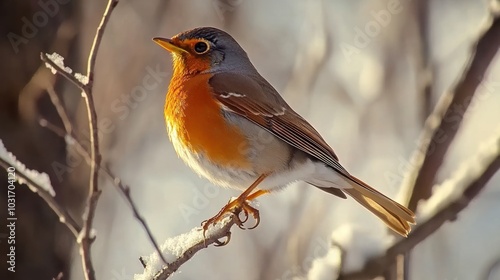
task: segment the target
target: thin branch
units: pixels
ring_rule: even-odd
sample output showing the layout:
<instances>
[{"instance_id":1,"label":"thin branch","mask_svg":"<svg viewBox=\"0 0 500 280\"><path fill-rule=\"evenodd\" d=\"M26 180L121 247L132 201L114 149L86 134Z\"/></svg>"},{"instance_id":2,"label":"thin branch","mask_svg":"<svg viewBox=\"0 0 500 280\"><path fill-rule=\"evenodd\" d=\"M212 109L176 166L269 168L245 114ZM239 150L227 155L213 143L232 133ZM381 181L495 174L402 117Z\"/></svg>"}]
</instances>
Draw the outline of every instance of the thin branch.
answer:
<instances>
[{"instance_id":1,"label":"thin branch","mask_svg":"<svg viewBox=\"0 0 500 280\"><path fill-rule=\"evenodd\" d=\"M71 216L67 211L67 210L60 205L49 192L35 182L27 175L18 169L15 174L27 185L43 199L59 218L59 221L68 227L68 228L75 237L78 237L81 228L75 220ZM0 157L0 165L7 170L11 165L9 162Z\"/></svg>"},{"instance_id":2,"label":"thin branch","mask_svg":"<svg viewBox=\"0 0 500 280\"><path fill-rule=\"evenodd\" d=\"M418 51L417 55L418 87L418 97L421 102L420 106L421 110L421 118L423 123L432 112L432 87L433 69L430 57L430 47L428 31L429 17L429 5L428 0L422 0L420 1L414 2L415 20L415 24L418 30L418 37L419 43L417 46Z\"/></svg>"},{"instance_id":3,"label":"thin branch","mask_svg":"<svg viewBox=\"0 0 500 280\"><path fill-rule=\"evenodd\" d=\"M88 85L86 85L81 82L72 74L67 72L58 65L47 56L48 55L42 52L40 55L41 60L47 64L51 66L51 68L55 69L56 73L60 75L72 83L84 92L88 92Z\"/></svg>"},{"instance_id":4,"label":"thin branch","mask_svg":"<svg viewBox=\"0 0 500 280\"><path fill-rule=\"evenodd\" d=\"M98 169L105 174L116 188L118 192L122 194L129 206L133 213L135 218L139 221L146 233L150 241L157 252L160 256L165 265L167 262L160 250L159 246L150 229L145 219L139 212L138 208L130 195L130 187L122 183L121 179L116 176L107 168L102 166L102 164L97 164ZM68 134L60 128L47 120L42 118L39 122L41 126L46 128L62 138L66 139L68 141L68 145L73 145L78 153L82 156L89 165L92 160L89 153L85 149L78 140L76 140L74 135Z\"/></svg>"},{"instance_id":5,"label":"thin branch","mask_svg":"<svg viewBox=\"0 0 500 280\"><path fill-rule=\"evenodd\" d=\"M91 159L90 166L89 193L87 200L87 206L84 215L82 233L78 240L80 244L81 248L82 264L86 280L95 280L95 274L91 258L91 254L90 250L93 239L91 232L92 226L98 199L100 195L100 191L98 187L98 176L99 170L97 167L101 161L101 157L99 149L99 143L97 125L97 115L92 92L94 81L94 74L95 62L100 44L107 24L112 13L118 2L117 0L109 0L105 11L96 32L89 56L87 68L87 75L88 79L87 90L82 92L86 103L89 126L90 155Z\"/></svg>"},{"instance_id":6,"label":"thin branch","mask_svg":"<svg viewBox=\"0 0 500 280\"><path fill-rule=\"evenodd\" d=\"M169 240L175 240L176 245L186 239L197 240L196 242L181 252L175 260L167 263L167 265L155 270L155 264L145 261L146 266L143 275L137 275L133 278L136 280L164 280L170 277L175 272L185 263L193 257L196 253L212 244L219 247L221 243L220 239L226 238L229 239L231 235L231 227L237 223L237 213L232 213L229 217L220 222L223 225L216 224L214 229L210 227L206 235L206 239L203 239L203 231L201 227L193 229L189 233L178 236ZM144 259L141 258L141 262L144 264ZM154 259L151 256L150 259Z\"/></svg>"},{"instance_id":7,"label":"thin branch","mask_svg":"<svg viewBox=\"0 0 500 280\"><path fill-rule=\"evenodd\" d=\"M64 275L61 271L55 278L52 279L54 280L63 280Z\"/></svg>"},{"instance_id":8,"label":"thin branch","mask_svg":"<svg viewBox=\"0 0 500 280\"><path fill-rule=\"evenodd\" d=\"M364 268L360 271L341 275L338 279L346 280L351 279L370 279L382 274L388 266L392 264L398 255L404 254L413 248L418 244L436 231L447 221L451 221L456 220L457 215L468 206L471 201L483 190L487 183L500 168L500 136L493 143L490 147L493 153L488 153L484 155L477 155L480 158L470 164L466 172L457 172L458 179L466 180L462 193L455 198L451 200L442 207L430 218L415 229L406 239L402 239L389 248L383 255L374 258L368 261ZM481 160L483 158L482 166L478 166L477 162Z\"/></svg>"},{"instance_id":9,"label":"thin branch","mask_svg":"<svg viewBox=\"0 0 500 280\"><path fill-rule=\"evenodd\" d=\"M72 133L73 127L71 122L66 111L57 94L52 86L46 88L52 103L54 106L59 116L68 135L72 135Z\"/></svg>"},{"instance_id":10,"label":"thin branch","mask_svg":"<svg viewBox=\"0 0 500 280\"><path fill-rule=\"evenodd\" d=\"M414 211L419 201L423 199L428 199L431 195L435 177L452 142L462 122L465 113L490 64L497 52L500 46L500 18L490 19L479 37L477 43L472 49L472 54L466 67L461 77L455 86L451 91L444 93L431 116L429 116L425 124L424 130L420 137L418 149L415 153L413 157L417 166L407 178L406 185L412 187L411 197L409 199L409 208ZM459 112L456 108L460 108Z\"/></svg>"},{"instance_id":11,"label":"thin branch","mask_svg":"<svg viewBox=\"0 0 500 280\"><path fill-rule=\"evenodd\" d=\"M96 60L99 48L105 29L110 18L112 12L117 5L120 0L109 0L106 8L100 23L97 29L92 46L90 52L87 67L87 76L89 80L89 83L92 87L94 79L93 80Z\"/></svg>"},{"instance_id":12,"label":"thin branch","mask_svg":"<svg viewBox=\"0 0 500 280\"><path fill-rule=\"evenodd\" d=\"M46 62L61 75L79 87L82 91L82 95L85 101L87 112L89 132L90 150L90 169L89 190L86 204L86 208L83 217L83 226L77 238L80 248L83 269L86 280L95 280L95 273L92 262L91 253L91 247L94 237L91 233L93 221L95 214L97 203L101 192L98 187L99 166L101 161L101 157L99 149L99 144L97 126L97 115L94 102L92 89L93 89L95 63L99 47L107 24L112 13L119 0L109 0L105 11L96 32L89 56L87 71L88 83L84 84L75 77L57 65L44 54L41 55L42 61Z\"/></svg>"},{"instance_id":13,"label":"thin branch","mask_svg":"<svg viewBox=\"0 0 500 280\"><path fill-rule=\"evenodd\" d=\"M119 191L124 197L126 201L129 205L129 207L133 212L135 218L137 219L144 229L150 241L159 255L162 261L166 264L168 264L164 256L161 252L160 248L146 222L144 217L139 213L138 208L135 204L130 195L130 187L122 183L122 181L112 173L109 169L105 168L100 168L108 177L113 183L113 184Z\"/></svg>"}]
</instances>

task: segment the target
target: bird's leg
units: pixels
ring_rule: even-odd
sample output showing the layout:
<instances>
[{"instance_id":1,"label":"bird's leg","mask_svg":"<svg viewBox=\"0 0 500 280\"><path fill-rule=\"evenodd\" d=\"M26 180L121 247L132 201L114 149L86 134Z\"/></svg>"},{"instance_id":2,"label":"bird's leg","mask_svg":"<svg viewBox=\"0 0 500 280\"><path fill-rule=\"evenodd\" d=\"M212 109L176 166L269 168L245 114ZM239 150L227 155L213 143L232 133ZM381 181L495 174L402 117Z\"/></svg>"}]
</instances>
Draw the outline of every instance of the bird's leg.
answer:
<instances>
[{"instance_id":1,"label":"bird's leg","mask_svg":"<svg viewBox=\"0 0 500 280\"><path fill-rule=\"evenodd\" d=\"M237 215L236 223L240 228L244 229L243 225L248 219L250 213L256 220L256 225L248 229L254 229L260 223L259 211L255 208L249 205L248 202L268 192L267 190L258 190L253 193L252 192L267 176L267 174L262 174L264 175L259 176L255 182L249 187L239 196L235 199L231 201L220 210L217 215L203 222L202 221L203 233L204 237L207 230L209 226L214 224L218 222L228 213L232 212ZM242 210L245 215L244 220L240 219L239 214Z\"/></svg>"},{"instance_id":2,"label":"bird's leg","mask_svg":"<svg viewBox=\"0 0 500 280\"><path fill-rule=\"evenodd\" d=\"M239 220L238 226L242 229L246 229L242 226L248 219L249 214L251 214L256 221L255 225L247 229L252 229L256 228L260 223L260 218L259 211L255 208L249 205L248 202L253 200L260 196L270 192L267 190L258 190L248 196L247 197L245 202L242 206L241 204L241 209L245 215L245 217L243 220L239 219L239 215L238 218L238 222Z\"/></svg>"}]
</instances>

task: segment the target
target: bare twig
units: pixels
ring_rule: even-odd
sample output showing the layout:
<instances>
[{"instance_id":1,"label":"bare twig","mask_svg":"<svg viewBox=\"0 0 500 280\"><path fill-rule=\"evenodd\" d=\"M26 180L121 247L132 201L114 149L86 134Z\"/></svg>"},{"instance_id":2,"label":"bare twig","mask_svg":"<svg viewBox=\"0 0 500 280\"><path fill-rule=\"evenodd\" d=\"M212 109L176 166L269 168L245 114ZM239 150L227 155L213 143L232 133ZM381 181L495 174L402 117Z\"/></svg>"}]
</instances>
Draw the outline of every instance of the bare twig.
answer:
<instances>
[{"instance_id":1,"label":"bare twig","mask_svg":"<svg viewBox=\"0 0 500 280\"><path fill-rule=\"evenodd\" d=\"M430 218L415 229L406 239L402 239L389 248L384 254L368 261L364 268L360 271L341 275L339 279L345 280L350 279L370 279L382 274L388 266L392 264L398 255L406 253L437 230L447 221L455 220L458 214L469 205L469 204L483 189L487 183L500 167L500 136L491 145L491 152L480 156L484 158L482 166L478 166L477 161L481 161L481 158L473 162L468 166L468 171L464 172L456 172L459 179L466 180L462 193L454 199L451 200L442 207Z\"/></svg>"},{"instance_id":2,"label":"bare twig","mask_svg":"<svg viewBox=\"0 0 500 280\"><path fill-rule=\"evenodd\" d=\"M98 176L99 170L97 167L101 161L101 157L99 149L99 145L97 125L97 116L92 91L94 79L94 74L95 62L101 41L107 24L112 13L119 0L109 0L107 6L97 30L91 50L89 55L89 59L87 67L87 75L88 79L87 90L82 92L86 103L89 126L90 155L91 159L90 166L89 194L87 200L87 205L83 220L83 226L79 241L81 248L82 263L86 280L95 280L95 274L91 258L90 248L93 241L91 234L91 230L92 226L98 199L100 195L100 191L98 187Z\"/></svg>"},{"instance_id":3,"label":"bare twig","mask_svg":"<svg viewBox=\"0 0 500 280\"><path fill-rule=\"evenodd\" d=\"M108 168L104 167L100 164L96 165L102 173L106 175L115 187L123 196L128 204L134 215L134 216L139 222L145 231L150 241L157 252L160 256L165 265L167 262L162 254L158 244L151 231L144 217L140 213L135 203L130 195L130 187L122 183L121 179L114 175ZM62 129L45 119L40 119L39 123L41 126L46 128L53 132L57 135L68 140L69 140L68 145L73 145L78 153L82 156L89 165L92 160L90 155L78 140L73 135L65 133Z\"/></svg>"},{"instance_id":4,"label":"bare twig","mask_svg":"<svg viewBox=\"0 0 500 280\"><path fill-rule=\"evenodd\" d=\"M68 228L76 238L81 230L80 225L75 221L67 211L67 210L60 205L49 192L32 180L29 176L25 174L20 170L16 170L16 174L20 179L40 196L54 212L59 218L59 221L68 227ZM0 165L6 169L11 165L11 164L0 157Z\"/></svg>"},{"instance_id":5,"label":"bare twig","mask_svg":"<svg viewBox=\"0 0 500 280\"><path fill-rule=\"evenodd\" d=\"M55 278L52 279L54 280L63 280L64 275L61 271Z\"/></svg>"},{"instance_id":6,"label":"bare twig","mask_svg":"<svg viewBox=\"0 0 500 280\"><path fill-rule=\"evenodd\" d=\"M41 55L42 60L50 65L61 75L79 87L82 91L82 95L85 101L87 112L89 129L90 153L90 168L89 191L86 204L86 208L83 217L83 226L78 236L77 240L80 246L80 250L82 258L82 262L85 278L88 280L95 280L95 273L92 262L90 249L94 238L91 233L92 226L98 200L101 192L98 187L99 166L101 161L99 146L97 126L97 116L92 92L94 79L94 73L95 63L99 47L101 41L107 24L114 8L115 8L119 0L109 0L105 11L96 32L89 56L87 70L88 84L83 84L74 76L62 69L52 61L44 54Z\"/></svg>"},{"instance_id":7,"label":"bare twig","mask_svg":"<svg viewBox=\"0 0 500 280\"><path fill-rule=\"evenodd\" d=\"M46 88L52 103L54 106L59 116L68 135L72 135L73 126L64 107L61 102L57 94L52 86Z\"/></svg>"},{"instance_id":8,"label":"bare twig","mask_svg":"<svg viewBox=\"0 0 500 280\"><path fill-rule=\"evenodd\" d=\"M146 266L144 274L135 276L134 280L144 280L148 279L157 280L164 280L168 278L199 251L207 247L212 244L219 245L222 238L230 238L232 226L236 224L237 220L237 213L233 213L230 217L220 222L222 226L215 224L216 228L210 228L206 235L206 239L203 239L203 232L202 228L196 228L191 231L189 235L195 234L198 241L182 252L174 261L167 263L167 265L156 271L153 264L146 262ZM183 235L182 235L174 238L183 238Z\"/></svg>"},{"instance_id":9,"label":"bare twig","mask_svg":"<svg viewBox=\"0 0 500 280\"><path fill-rule=\"evenodd\" d=\"M497 17L489 20L472 50L472 54L462 76L451 91L444 93L431 116L429 116L425 124L424 130L420 137L419 146L413 157L416 166L406 179L406 186L412 186L411 196L409 199L409 208L415 211L418 201L431 197L435 177L443 161L444 157L460 126L465 113L490 64L497 52L500 46L500 18ZM458 112L456 108L461 108Z\"/></svg>"},{"instance_id":10,"label":"bare twig","mask_svg":"<svg viewBox=\"0 0 500 280\"><path fill-rule=\"evenodd\" d=\"M135 218L137 219L144 229L150 241L164 263L167 264L167 262L164 256L161 252L160 248L146 222L144 218L139 212L137 207L132 199L130 195L130 189L127 185L123 184L121 180L113 174L110 170L106 168L101 168L104 172L113 183L113 184L120 192L124 197L130 208L133 212Z\"/></svg>"},{"instance_id":11,"label":"bare twig","mask_svg":"<svg viewBox=\"0 0 500 280\"><path fill-rule=\"evenodd\" d=\"M420 106L421 108L421 118L423 123L432 112L432 88L433 68L430 59L430 48L428 32L429 14L429 5L428 0L419 1L413 2L414 8L416 15L415 19L418 30L418 39L420 44L416 46L418 50L417 56L418 74L418 85L419 89L418 93L418 97L421 102Z\"/></svg>"},{"instance_id":12,"label":"bare twig","mask_svg":"<svg viewBox=\"0 0 500 280\"><path fill-rule=\"evenodd\" d=\"M110 18L112 12L118 3L118 0L109 0L106 8L100 23L97 29L92 46L90 52L87 67L87 76L89 81L90 87L92 87L94 79L93 80L96 60L100 44L107 24Z\"/></svg>"}]
</instances>

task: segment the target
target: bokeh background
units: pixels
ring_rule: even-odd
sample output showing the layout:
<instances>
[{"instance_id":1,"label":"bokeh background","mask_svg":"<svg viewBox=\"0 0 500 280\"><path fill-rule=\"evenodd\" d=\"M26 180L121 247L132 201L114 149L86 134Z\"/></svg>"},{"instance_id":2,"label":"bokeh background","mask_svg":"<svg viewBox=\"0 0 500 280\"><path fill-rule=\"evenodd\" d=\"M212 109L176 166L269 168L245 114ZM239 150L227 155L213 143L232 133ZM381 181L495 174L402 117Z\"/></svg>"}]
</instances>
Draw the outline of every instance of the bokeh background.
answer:
<instances>
[{"instance_id":1,"label":"bokeh background","mask_svg":"<svg viewBox=\"0 0 500 280\"><path fill-rule=\"evenodd\" d=\"M188 231L216 213L237 191L218 188L198 177L177 158L168 140L163 119L163 103L171 72L170 55L151 41L154 36L170 37L181 31L200 26L215 26L232 34L243 47L260 73L275 86L289 104L313 124L334 148L342 163L348 170L390 196L403 200L406 194L400 188L405 175L412 166L408 159L417 147L417 139L427 117L441 95L452 86L462 72L488 14L488 1L450 0L329 1L197 0L127 1L119 2L110 20L99 51L95 75L95 96L103 161L131 188L132 196L159 241ZM81 219L88 182L88 168L84 160L58 136L38 124L41 117L62 125L46 91L52 87L64 103L82 142L88 143L86 112L78 89L59 76L54 76L40 62L40 52L57 52L66 58L65 63L77 72L85 72L87 56L106 1L51 0L31 1L7 1L0 2L0 56L0 138L8 149L29 167L49 174L59 202L70 210L76 219ZM171 279L320 279L310 273L313 259L327 254L331 232L344 227L358 227L372 236L385 236L386 228L378 219L350 200L343 201L302 183L295 183L282 192L258 199L262 219L259 227L250 231L234 230L229 246L202 250ZM481 194L451 223L446 224L411 252L410 279L500 279L500 268L485 276L490 266L500 258L500 176L495 175ZM69 232L39 197L20 185L17 189L17 272L13 274L2 269L0 279L53 279L61 270L67 279L83 279L78 251ZM121 196L106 180L101 179L103 194L99 202L95 224L97 238L92 250L98 279L131 279L143 269L137 258L151 253L153 248ZM480 143L500 130L500 58L495 57L477 95L481 95L470 107L435 182L444 182L462 162L474 155ZM0 238L2 268L5 264L6 241ZM5 205L5 192L1 192L1 205ZM6 183L6 175L2 169L0 179ZM0 219L5 220L7 214L2 209Z\"/></svg>"}]
</instances>

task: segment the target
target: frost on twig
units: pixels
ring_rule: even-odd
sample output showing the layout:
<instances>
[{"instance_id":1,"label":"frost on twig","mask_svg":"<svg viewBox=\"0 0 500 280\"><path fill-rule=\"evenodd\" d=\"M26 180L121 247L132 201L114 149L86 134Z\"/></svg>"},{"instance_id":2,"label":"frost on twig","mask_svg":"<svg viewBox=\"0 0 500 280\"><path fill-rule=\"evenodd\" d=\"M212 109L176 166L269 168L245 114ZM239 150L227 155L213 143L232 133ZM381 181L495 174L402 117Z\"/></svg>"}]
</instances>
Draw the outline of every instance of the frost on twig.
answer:
<instances>
[{"instance_id":1,"label":"frost on twig","mask_svg":"<svg viewBox=\"0 0 500 280\"><path fill-rule=\"evenodd\" d=\"M64 65L64 57L55 52L51 54L45 54L46 57L56 64L59 68L60 69L54 68L51 63L45 62L46 67L50 69L52 73L53 74L57 74L58 70L62 70L68 74L72 74L73 70L69 67ZM75 73L74 76L81 84L86 85L87 85L89 80L88 77L80 73Z\"/></svg>"},{"instance_id":2,"label":"frost on twig","mask_svg":"<svg viewBox=\"0 0 500 280\"><path fill-rule=\"evenodd\" d=\"M237 218L235 214L231 215L209 228L206 233L206 238L203 237L203 231L201 227L194 228L189 232L166 240L160 247L160 248L168 263L165 267L157 252L152 253L150 256L141 258L141 260L145 266L144 273L135 275L134 280L163 280L168 278L186 262L190 259L200 250L207 247L212 244L218 244L222 238L230 238L230 231Z\"/></svg>"},{"instance_id":3,"label":"frost on twig","mask_svg":"<svg viewBox=\"0 0 500 280\"><path fill-rule=\"evenodd\" d=\"M57 53L53 52L55 53L49 54L45 54L47 58L51 60L56 65L60 68L58 69L54 67L49 63L47 62L45 63L46 67L50 69L53 75L57 73L59 69L69 74L72 74L73 70L69 67L65 66L64 61L64 57L63 57Z\"/></svg>"},{"instance_id":4,"label":"frost on twig","mask_svg":"<svg viewBox=\"0 0 500 280\"><path fill-rule=\"evenodd\" d=\"M21 162L17 160L15 156L6 149L2 141L0 139L0 160L6 168L11 167L15 168L15 173L23 174L23 176L15 176L15 179L21 184L27 184L34 193L41 189L47 192L53 197L55 196L55 192L51 184L49 176L45 173L39 173L38 171L29 169ZM29 178L29 181L25 180ZM35 184L31 184L32 181Z\"/></svg>"},{"instance_id":5,"label":"frost on twig","mask_svg":"<svg viewBox=\"0 0 500 280\"><path fill-rule=\"evenodd\" d=\"M26 184L32 191L38 194L59 217L59 221L67 226L75 237L79 234L81 228L65 209L54 200L55 192L50 182L50 180L47 174L26 168L24 164L18 161L14 155L7 151L1 140L0 141L0 166L2 166L9 172L11 172L10 167L15 168L15 180L22 184Z\"/></svg>"}]
</instances>

